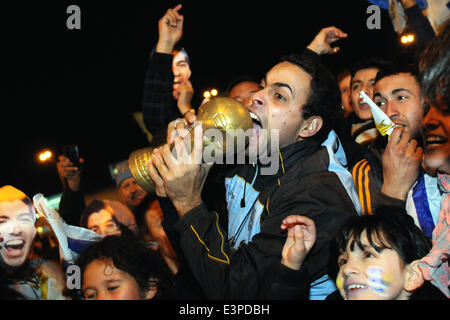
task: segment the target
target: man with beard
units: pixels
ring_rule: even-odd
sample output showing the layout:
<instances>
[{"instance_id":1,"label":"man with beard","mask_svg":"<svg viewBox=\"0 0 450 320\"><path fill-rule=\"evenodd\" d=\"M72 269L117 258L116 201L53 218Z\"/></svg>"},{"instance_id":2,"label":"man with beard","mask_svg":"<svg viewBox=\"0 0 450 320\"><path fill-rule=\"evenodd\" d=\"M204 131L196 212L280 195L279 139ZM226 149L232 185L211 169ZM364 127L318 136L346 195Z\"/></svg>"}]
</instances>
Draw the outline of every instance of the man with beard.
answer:
<instances>
[{"instance_id":1,"label":"man with beard","mask_svg":"<svg viewBox=\"0 0 450 320\"><path fill-rule=\"evenodd\" d=\"M118 189L122 202L127 205L128 208L133 211L142 203L147 195L147 192L139 186L135 179L132 175L128 164L128 160L125 160L118 165L118 171L116 179L116 185Z\"/></svg>"},{"instance_id":2,"label":"man with beard","mask_svg":"<svg viewBox=\"0 0 450 320\"><path fill-rule=\"evenodd\" d=\"M439 213L440 197L434 172L422 165L422 157L423 153L420 127L424 112L422 105L422 96L416 70L411 66L393 66L380 70L377 74L373 94L373 100L397 126L386 144L386 136L377 138L370 146L363 159L358 162L353 168L352 173L356 190L358 191L362 208L364 214L372 214L377 206L383 203L393 204L406 208L408 214L414 218L416 224L430 238Z\"/></svg>"},{"instance_id":3,"label":"man with beard","mask_svg":"<svg viewBox=\"0 0 450 320\"><path fill-rule=\"evenodd\" d=\"M194 128L194 151L188 155L182 142L175 140L176 160L173 155L169 144L153 150L149 170L159 196L167 196L172 202L180 219L175 226L180 235L180 244L193 273L209 299L244 299L267 298L267 286L275 268L279 268L282 248L287 236L280 229L281 221L290 214L298 213L314 220L319 236L315 246L303 265L307 272L309 299L327 295L332 288L328 287L328 243L346 218L357 214L353 195L346 182L353 188L349 172L337 160L341 148L333 129L341 114L339 91L334 77L316 60L307 54L285 57L268 72L262 82L262 88L253 95L249 110L254 121L254 127L247 152L260 155L275 155L279 170L273 174L262 174L267 166L259 162L237 165L226 172L225 180L227 208L224 212L212 213L202 198L202 187L212 165L193 161L202 157L202 129L197 124ZM229 220L228 230L224 230L219 224L219 215L227 215ZM321 293L309 291L309 286L319 287L321 283ZM277 140L275 150L273 140Z\"/></svg>"}]
</instances>

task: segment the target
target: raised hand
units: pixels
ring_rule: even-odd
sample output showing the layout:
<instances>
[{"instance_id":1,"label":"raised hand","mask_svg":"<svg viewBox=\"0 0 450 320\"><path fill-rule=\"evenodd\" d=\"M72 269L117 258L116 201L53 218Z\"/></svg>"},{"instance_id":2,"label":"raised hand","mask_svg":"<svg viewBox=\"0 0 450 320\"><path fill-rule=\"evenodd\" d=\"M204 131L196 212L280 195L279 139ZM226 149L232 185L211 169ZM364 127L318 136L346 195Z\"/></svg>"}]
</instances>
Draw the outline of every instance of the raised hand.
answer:
<instances>
[{"instance_id":1,"label":"raised hand","mask_svg":"<svg viewBox=\"0 0 450 320\"><path fill-rule=\"evenodd\" d=\"M320 31L315 37L311 43L306 47L319 55L326 54L333 54L337 53L340 49L339 47L331 47L331 44L336 41L348 37L347 33L346 33L339 29L333 26L332 26L321 29Z\"/></svg>"},{"instance_id":2,"label":"raised hand","mask_svg":"<svg viewBox=\"0 0 450 320\"><path fill-rule=\"evenodd\" d=\"M58 173L62 181L66 181L68 186L70 190L74 191L78 191L80 187L81 178L81 174L82 170L78 167L73 165L73 164L68 158L63 155L60 155L56 164ZM84 163L84 159L80 158L80 163L82 164Z\"/></svg>"},{"instance_id":3,"label":"raised hand","mask_svg":"<svg viewBox=\"0 0 450 320\"><path fill-rule=\"evenodd\" d=\"M158 42L156 46L156 52L161 53L172 54L175 44L181 39L183 31L183 26L184 18L179 12L183 5L179 4L172 9L168 9L164 16L159 20L158 25L159 37Z\"/></svg>"},{"instance_id":4,"label":"raised hand","mask_svg":"<svg viewBox=\"0 0 450 320\"><path fill-rule=\"evenodd\" d=\"M300 270L302 264L306 256L314 245L316 238L316 231L314 221L304 216L296 215L290 215L282 221L281 230L288 230L287 238L282 251L282 264L294 270Z\"/></svg>"}]
</instances>

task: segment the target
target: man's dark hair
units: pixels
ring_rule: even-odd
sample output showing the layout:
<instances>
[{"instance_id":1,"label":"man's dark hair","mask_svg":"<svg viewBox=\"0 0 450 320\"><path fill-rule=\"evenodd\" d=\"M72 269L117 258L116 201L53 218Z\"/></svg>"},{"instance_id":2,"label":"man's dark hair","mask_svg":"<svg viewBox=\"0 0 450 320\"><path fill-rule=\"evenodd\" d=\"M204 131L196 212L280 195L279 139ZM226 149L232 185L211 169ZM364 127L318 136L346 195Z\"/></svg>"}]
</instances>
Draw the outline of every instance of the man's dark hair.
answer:
<instances>
[{"instance_id":1,"label":"man's dark hair","mask_svg":"<svg viewBox=\"0 0 450 320\"><path fill-rule=\"evenodd\" d=\"M426 46L422 52L419 64L419 77L421 85L422 94L429 99L432 103L438 107L447 106L448 108L450 101L450 21L448 21L436 38L432 39Z\"/></svg>"},{"instance_id":2,"label":"man's dark hair","mask_svg":"<svg viewBox=\"0 0 450 320\"><path fill-rule=\"evenodd\" d=\"M252 82L259 83L258 79L255 78L255 77L248 75L242 75L237 77L236 77L229 81L226 87L226 89L224 93L227 97L228 96L233 88L237 85L243 82Z\"/></svg>"},{"instance_id":3,"label":"man's dark hair","mask_svg":"<svg viewBox=\"0 0 450 320\"><path fill-rule=\"evenodd\" d=\"M335 128L338 121L342 120L341 101L340 91L336 79L330 71L323 65L315 59L303 54L293 54L281 57L280 62L286 61L296 65L306 72L311 76L310 89L309 96L305 105L302 109L304 120L314 116L319 116L323 119L323 123L322 127L319 131L313 138L321 142L325 140L330 130Z\"/></svg>"},{"instance_id":4,"label":"man's dark hair","mask_svg":"<svg viewBox=\"0 0 450 320\"><path fill-rule=\"evenodd\" d=\"M358 61L351 66L350 65L350 70L351 78L353 78L358 71L365 69L375 68L378 69L382 69L388 66L390 63L386 61L376 57L372 57L367 59Z\"/></svg>"},{"instance_id":5,"label":"man's dark hair","mask_svg":"<svg viewBox=\"0 0 450 320\"><path fill-rule=\"evenodd\" d=\"M181 52L185 55L187 63L188 63L189 67L191 67L191 61L189 56L186 50L181 44L177 43L174 47L173 51L176 51Z\"/></svg>"},{"instance_id":6,"label":"man's dark hair","mask_svg":"<svg viewBox=\"0 0 450 320\"><path fill-rule=\"evenodd\" d=\"M417 83L419 83L418 72L417 67L413 65L409 64L405 65L399 64L392 64L387 66L386 66L378 71L375 79L375 83L376 83L380 80L386 77L396 75L402 73L406 73L411 75L416 79Z\"/></svg>"},{"instance_id":7,"label":"man's dark hair","mask_svg":"<svg viewBox=\"0 0 450 320\"><path fill-rule=\"evenodd\" d=\"M106 203L101 200L97 199L93 199L83 211L80 218L80 226L84 228L87 228L88 222L89 217L92 213L101 211L101 210L106 208Z\"/></svg>"},{"instance_id":8,"label":"man's dark hair","mask_svg":"<svg viewBox=\"0 0 450 320\"><path fill-rule=\"evenodd\" d=\"M77 259L76 264L80 268L82 277L87 266L92 262L96 260L111 260L115 267L131 275L137 282L142 293L144 293L156 285L158 290L157 296L164 295L171 286L172 277L166 266L164 261L158 251L153 251L146 247L145 243L141 241L130 231L123 229L121 235L117 236L108 236L90 246L81 252Z\"/></svg>"}]
</instances>

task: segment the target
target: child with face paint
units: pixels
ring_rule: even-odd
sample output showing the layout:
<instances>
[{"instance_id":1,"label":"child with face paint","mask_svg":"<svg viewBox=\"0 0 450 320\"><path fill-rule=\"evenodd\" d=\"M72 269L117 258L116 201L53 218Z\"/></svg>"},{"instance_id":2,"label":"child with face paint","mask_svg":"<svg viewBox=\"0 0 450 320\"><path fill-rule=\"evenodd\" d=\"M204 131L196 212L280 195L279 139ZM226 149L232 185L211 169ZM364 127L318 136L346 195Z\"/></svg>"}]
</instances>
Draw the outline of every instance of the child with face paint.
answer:
<instances>
[{"instance_id":1,"label":"child with face paint","mask_svg":"<svg viewBox=\"0 0 450 320\"><path fill-rule=\"evenodd\" d=\"M337 290L328 296L326 300L436 300L445 299L444 295L429 282L424 280L420 266L420 259L427 255L431 247L431 242L419 228L414 224L414 220L400 207L386 206L378 208L374 215L365 215L349 218L345 222L336 238L330 244L331 256L335 255L335 260L330 260L329 269L329 274L335 276ZM295 215L289 217L282 222L281 229L288 230L288 237L283 248L281 264L276 271L269 295L286 300L297 299L303 300L307 298L307 271L302 266L303 262L310 251L314 249L316 233L313 221L301 216Z\"/></svg>"},{"instance_id":2,"label":"child with face paint","mask_svg":"<svg viewBox=\"0 0 450 320\"><path fill-rule=\"evenodd\" d=\"M344 300L393 300L438 299L445 298L439 291L428 282L424 282L419 263L420 259L426 255L431 248L431 243L419 228L415 226L412 218L405 213L403 209L396 207L379 207L374 215L365 215L349 219L342 229L336 240L339 254L337 261L339 270L336 280L337 289Z\"/></svg>"}]
</instances>

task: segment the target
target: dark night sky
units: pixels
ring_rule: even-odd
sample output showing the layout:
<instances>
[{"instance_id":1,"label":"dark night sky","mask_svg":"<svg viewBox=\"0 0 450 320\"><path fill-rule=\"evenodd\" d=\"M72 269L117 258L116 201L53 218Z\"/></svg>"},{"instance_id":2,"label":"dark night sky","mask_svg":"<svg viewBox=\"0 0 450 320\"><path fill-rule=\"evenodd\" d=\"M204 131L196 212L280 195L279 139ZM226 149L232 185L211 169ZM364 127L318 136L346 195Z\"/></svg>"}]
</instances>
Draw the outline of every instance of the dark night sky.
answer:
<instances>
[{"instance_id":1,"label":"dark night sky","mask_svg":"<svg viewBox=\"0 0 450 320\"><path fill-rule=\"evenodd\" d=\"M75 143L79 145L81 156L86 159L83 180L88 192L111 184L107 164L126 159L131 151L146 146L147 140L132 118L132 112L140 111L145 70L149 53L157 42L157 22L167 9L179 3L175 1L118 2L90 1L59 1L54 3L29 1L2 7L2 50L7 55L3 59L2 75L6 81L2 96L2 123L1 127L2 159L0 185L12 184L31 196L40 191L47 196L60 192L61 188L54 163L43 165L36 162L35 155L41 148L49 148L58 153L64 144ZM192 59L193 83L197 94L210 87L225 88L228 81L239 75L248 74L260 78L280 55L291 52L302 51L322 27L334 25L349 33L349 38L340 42L341 52L322 60L335 74L343 68L358 59L371 56L390 58L398 51L397 39L387 13L382 11L381 30L368 30L366 26L368 2L364 0L330 1L242 1L182 1L185 20L183 44ZM66 25L66 9L72 3L81 7L81 30L67 30Z\"/></svg>"}]
</instances>

